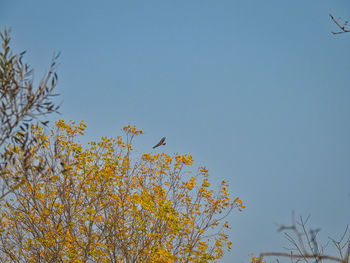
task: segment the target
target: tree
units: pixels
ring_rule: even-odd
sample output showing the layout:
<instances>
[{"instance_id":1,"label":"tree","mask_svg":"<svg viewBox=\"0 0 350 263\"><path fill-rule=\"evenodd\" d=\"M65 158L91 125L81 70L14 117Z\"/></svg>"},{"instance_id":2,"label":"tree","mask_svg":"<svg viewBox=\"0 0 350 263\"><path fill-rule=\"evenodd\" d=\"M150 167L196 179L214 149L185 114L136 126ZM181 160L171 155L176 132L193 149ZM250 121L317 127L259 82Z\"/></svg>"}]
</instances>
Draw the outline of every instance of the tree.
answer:
<instances>
[{"instance_id":1,"label":"tree","mask_svg":"<svg viewBox=\"0 0 350 263\"><path fill-rule=\"evenodd\" d=\"M53 93L57 83L57 76L54 70L56 57L54 57L50 66L48 73L44 75L37 88L34 87L33 80L33 71L28 64L23 64L22 61L25 51L18 54L12 54L9 44L11 39L8 30L5 29L0 35L2 42L2 49L0 52L0 151L0 184L1 188L0 199L4 198L8 193L7 182L1 173L4 167L8 163L14 161L10 153L3 150L4 146L9 143L20 146L22 150L29 151L32 141L29 129L30 124L34 121L43 125L47 125L48 121L44 121L41 117L47 116L49 114L57 111L59 107L53 103L52 97L57 95Z\"/></svg>"},{"instance_id":2,"label":"tree","mask_svg":"<svg viewBox=\"0 0 350 263\"><path fill-rule=\"evenodd\" d=\"M24 152L21 147L10 145L5 149L14 156L14 163L6 166L4 173L11 189L11 194L1 204L0 227L0 262L183 262L212 262L222 257L225 249L230 249L231 243L226 232L230 225L223 220L235 208L241 210L244 206L239 198L230 200L227 183L223 181L216 192L211 189L208 170L203 167L199 168L195 175L187 173L193 162L191 155L144 154L138 159L134 157L132 143L134 137L143 133L132 126L125 126L126 140L121 137L111 138L102 137L100 142L89 142L86 148L77 141L83 133L86 125L82 122L78 124L58 121L48 136L41 127L32 125L31 130L36 142L28 152Z\"/></svg>"}]
</instances>

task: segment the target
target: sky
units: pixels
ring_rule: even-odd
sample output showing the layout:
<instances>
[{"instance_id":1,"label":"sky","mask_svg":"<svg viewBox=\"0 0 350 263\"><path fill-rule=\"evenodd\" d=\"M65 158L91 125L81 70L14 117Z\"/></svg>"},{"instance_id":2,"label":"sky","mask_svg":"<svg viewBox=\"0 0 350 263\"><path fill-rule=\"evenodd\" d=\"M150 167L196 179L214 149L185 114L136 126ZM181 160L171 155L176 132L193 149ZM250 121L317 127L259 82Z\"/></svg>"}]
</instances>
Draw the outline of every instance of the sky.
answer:
<instances>
[{"instance_id":1,"label":"sky","mask_svg":"<svg viewBox=\"0 0 350 263\"><path fill-rule=\"evenodd\" d=\"M328 237L339 238L350 221L350 86L350 55L349 48L350 34L332 35L338 29L329 17L329 13L344 19L350 18L350 2L346 0L331 1L327 0L270 0L266 1L208 0L92 1L0 0L0 28L11 28L12 46L17 53L26 49L25 61L33 66L37 82L47 69L54 53L60 52L57 69L59 78L57 90L62 113L51 118L80 121L84 120L87 125L86 140L96 140L102 136L114 137L122 134L122 126L132 124L146 132L135 140L135 153L156 152L193 154L196 166L204 166L209 170L213 184L217 185L223 180L228 180L233 198L239 196L247 206L242 212L234 211L230 216L232 249L220 262L249 262L249 255L269 251L285 251L283 247L290 246L281 233L277 233L277 224L289 224L292 211L298 216L310 217L309 228L320 228L321 243L327 243ZM150 148L163 136L167 137L167 146L155 150Z\"/></svg>"}]
</instances>

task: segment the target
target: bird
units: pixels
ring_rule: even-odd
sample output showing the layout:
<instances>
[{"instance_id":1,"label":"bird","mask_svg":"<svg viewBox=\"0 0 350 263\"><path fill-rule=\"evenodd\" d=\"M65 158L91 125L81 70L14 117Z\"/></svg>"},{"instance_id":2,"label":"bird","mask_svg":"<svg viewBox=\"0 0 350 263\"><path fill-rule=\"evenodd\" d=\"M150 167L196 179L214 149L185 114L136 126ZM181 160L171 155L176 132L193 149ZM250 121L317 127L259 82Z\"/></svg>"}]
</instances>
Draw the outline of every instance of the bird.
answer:
<instances>
[{"instance_id":1,"label":"bird","mask_svg":"<svg viewBox=\"0 0 350 263\"><path fill-rule=\"evenodd\" d=\"M154 149L162 145L166 145L165 141L166 137L163 137L154 147L153 145L153 149Z\"/></svg>"}]
</instances>

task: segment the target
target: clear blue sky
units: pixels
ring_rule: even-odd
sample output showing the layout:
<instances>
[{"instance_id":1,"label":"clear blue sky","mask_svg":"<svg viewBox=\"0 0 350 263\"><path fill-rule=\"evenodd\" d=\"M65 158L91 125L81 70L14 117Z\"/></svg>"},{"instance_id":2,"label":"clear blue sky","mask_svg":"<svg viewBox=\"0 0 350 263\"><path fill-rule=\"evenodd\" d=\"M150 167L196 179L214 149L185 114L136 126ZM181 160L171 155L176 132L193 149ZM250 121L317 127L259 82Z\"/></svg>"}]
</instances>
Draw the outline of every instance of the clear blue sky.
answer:
<instances>
[{"instance_id":1,"label":"clear blue sky","mask_svg":"<svg viewBox=\"0 0 350 263\"><path fill-rule=\"evenodd\" d=\"M127 124L134 124L146 132L136 140L136 150L141 153L150 151L153 144L163 136L167 136L167 145L162 150L170 154L176 152L193 154L196 164L208 167L215 185L222 180L229 180L231 192L246 202L247 208L242 212L234 212L229 218L232 228L233 249L222 262L248 262L250 253L283 249L288 244L276 230L275 223L289 223L291 211L295 210L297 215L311 215L311 226L322 229L320 235L325 241L329 235L338 238L350 221L350 45L350 34L333 35L329 32L338 29L329 19L328 13L350 19L350 2L346 0L333 1L325 0L276 0L258 1L214 0L102 1L83 0L65 1L26 1L0 0L0 27L11 27L15 51L27 50L26 60L36 69L37 81L47 68L54 52L60 51L58 91L62 102L61 115L55 118L84 120L88 126L87 138L92 141L102 136L121 136L121 128Z\"/></svg>"}]
</instances>

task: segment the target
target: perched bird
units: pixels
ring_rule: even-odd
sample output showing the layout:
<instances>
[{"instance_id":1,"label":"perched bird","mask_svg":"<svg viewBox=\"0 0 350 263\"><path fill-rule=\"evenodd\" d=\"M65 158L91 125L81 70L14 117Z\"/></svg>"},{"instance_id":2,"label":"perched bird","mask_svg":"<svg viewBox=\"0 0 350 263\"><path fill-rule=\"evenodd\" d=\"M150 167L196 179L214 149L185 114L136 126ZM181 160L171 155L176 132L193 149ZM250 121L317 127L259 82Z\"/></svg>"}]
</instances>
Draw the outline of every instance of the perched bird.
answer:
<instances>
[{"instance_id":1,"label":"perched bird","mask_svg":"<svg viewBox=\"0 0 350 263\"><path fill-rule=\"evenodd\" d=\"M166 145L165 141L166 137L163 137L153 148L154 150L157 146L158 147L162 145Z\"/></svg>"}]
</instances>

